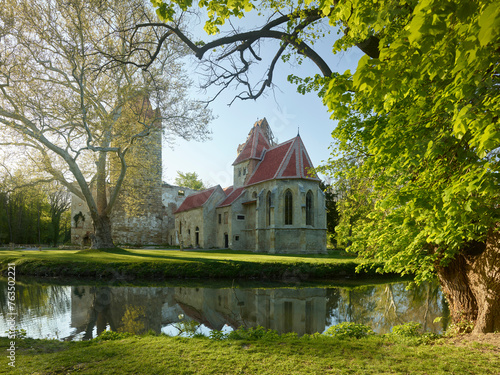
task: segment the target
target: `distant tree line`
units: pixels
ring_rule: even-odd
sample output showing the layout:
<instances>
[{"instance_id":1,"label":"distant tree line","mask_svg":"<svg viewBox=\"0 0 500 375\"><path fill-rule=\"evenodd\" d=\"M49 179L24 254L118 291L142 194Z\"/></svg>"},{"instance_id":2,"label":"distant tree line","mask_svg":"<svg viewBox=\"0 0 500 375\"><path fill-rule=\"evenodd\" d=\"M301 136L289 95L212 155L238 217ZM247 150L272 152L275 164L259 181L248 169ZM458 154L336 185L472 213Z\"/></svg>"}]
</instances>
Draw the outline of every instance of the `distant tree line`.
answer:
<instances>
[{"instance_id":1,"label":"distant tree line","mask_svg":"<svg viewBox=\"0 0 500 375\"><path fill-rule=\"evenodd\" d=\"M71 218L69 209L70 201L68 193L54 185L40 185L22 186L13 189L0 185L0 246L11 243L20 244L45 245L57 246L57 244L70 241Z\"/></svg>"}]
</instances>

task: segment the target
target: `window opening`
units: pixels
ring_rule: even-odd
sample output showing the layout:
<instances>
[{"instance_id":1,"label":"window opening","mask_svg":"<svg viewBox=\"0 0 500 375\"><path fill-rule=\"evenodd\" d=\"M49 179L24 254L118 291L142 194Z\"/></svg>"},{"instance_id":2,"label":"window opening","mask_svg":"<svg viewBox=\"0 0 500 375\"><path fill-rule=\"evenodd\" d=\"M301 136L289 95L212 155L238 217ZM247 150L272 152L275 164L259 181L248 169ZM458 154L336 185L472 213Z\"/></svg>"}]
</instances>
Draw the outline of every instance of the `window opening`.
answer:
<instances>
[{"instance_id":1,"label":"window opening","mask_svg":"<svg viewBox=\"0 0 500 375\"><path fill-rule=\"evenodd\" d=\"M311 191L308 191L307 195L306 196L306 225L313 225L313 195Z\"/></svg>"},{"instance_id":2,"label":"window opening","mask_svg":"<svg viewBox=\"0 0 500 375\"><path fill-rule=\"evenodd\" d=\"M292 225L293 223L293 198L292 194L290 190L287 190L285 194L284 201L284 205L285 225Z\"/></svg>"}]
</instances>

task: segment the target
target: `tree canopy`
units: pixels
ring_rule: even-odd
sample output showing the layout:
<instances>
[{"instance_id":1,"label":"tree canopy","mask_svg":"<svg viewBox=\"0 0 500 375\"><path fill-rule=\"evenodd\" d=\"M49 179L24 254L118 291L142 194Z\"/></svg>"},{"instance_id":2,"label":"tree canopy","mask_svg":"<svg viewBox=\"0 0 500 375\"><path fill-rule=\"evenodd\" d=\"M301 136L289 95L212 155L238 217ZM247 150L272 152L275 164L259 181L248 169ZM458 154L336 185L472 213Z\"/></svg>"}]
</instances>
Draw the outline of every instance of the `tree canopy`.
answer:
<instances>
[{"instance_id":1,"label":"tree canopy","mask_svg":"<svg viewBox=\"0 0 500 375\"><path fill-rule=\"evenodd\" d=\"M202 103L190 99L188 92L191 81L183 70L182 60L186 52L185 47L173 40L163 44L163 48L147 71L136 65L118 63L109 57L123 52L132 33L139 43L148 44L158 40L158 32L153 28L137 32L132 26L157 19L143 0L96 2L92 0L55 1L40 1L8 0L0 10L0 128L2 135L0 147L15 146L19 152L18 160L26 168L33 166L32 179L45 180L56 179L74 194L86 201L95 227L94 247L112 247L109 218L129 168L134 163L133 152L150 135L161 132L169 136L178 136L188 139L206 137L211 114ZM146 52L146 58L138 57L138 63L150 57Z\"/></svg>"},{"instance_id":2,"label":"tree canopy","mask_svg":"<svg viewBox=\"0 0 500 375\"><path fill-rule=\"evenodd\" d=\"M177 175L178 175L175 180L175 184L180 185L178 186L190 188L196 190L202 190L206 189L206 187L202 180L201 180L196 172L188 172L184 173L180 171L177 171Z\"/></svg>"},{"instance_id":3,"label":"tree canopy","mask_svg":"<svg viewBox=\"0 0 500 375\"><path fill-rule=\"evenodd\" d=\"M383 270L415 274L417 283L438 276L449 301L454 320L464 319L474 321L478 332L500 329L500 237L499 233L500 139L500 92L499 88L500 38L500 6L493 0L469 1L465 0L353 1L273 0L260 2L211 0L197 3L208 15L205 31L216 34L226 21L244 17L249 10L264 14L263 26L247 31L238 30L236 25L230 33L207 43L186 43L200 59L207 55L213 66L210 83L235 82L245 88L246 95L238 94L241 98L255 98L272 83L274 69L279 58L290 59L289 49L316 62L320 74L303 78L291 76L289 80L297 84L299 92L316 90L338 124L333 133L335 151L321 171L333 173L343 191L341 234L352 250L364 257L383 262ZM335 73L312 47L315 39L322 38L325 28L340 35L331 45L334 54L356 47L365 52L355 71ZM278 40L275 58L270 62L267 74L257 86L249 82L247 73L253 63L261 60L255 47L263 39ZM176 10L173 3L183 9L194 5L191 0L162 1L154 0L158 14L170 21ZM187 36L174 25L167 29L185 40ZM228 67L221 68L223 60L229 61Z\"/></svg>"}]
</instances>

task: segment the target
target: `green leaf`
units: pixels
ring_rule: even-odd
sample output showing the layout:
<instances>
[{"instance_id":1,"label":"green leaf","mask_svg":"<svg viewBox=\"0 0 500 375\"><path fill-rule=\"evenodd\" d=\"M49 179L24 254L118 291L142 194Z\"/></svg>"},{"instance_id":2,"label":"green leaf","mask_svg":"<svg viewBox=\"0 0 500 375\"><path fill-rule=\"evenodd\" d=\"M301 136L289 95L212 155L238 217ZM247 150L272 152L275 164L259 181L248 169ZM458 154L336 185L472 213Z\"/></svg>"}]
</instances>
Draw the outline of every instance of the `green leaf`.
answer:
<instances>
[{"instance_id":1,"label":"green leaf","mask_svg":"<svg viewBox=\"0 0 500 375\"><path fill-rule=\"evenodd\" d=\"M484 10L479 19L480 32L479 33L478 38L481 46L485 46L495 39L499 33L500 25L500 6L497 2L493 2Z\"/></svg>"}]
</instances>

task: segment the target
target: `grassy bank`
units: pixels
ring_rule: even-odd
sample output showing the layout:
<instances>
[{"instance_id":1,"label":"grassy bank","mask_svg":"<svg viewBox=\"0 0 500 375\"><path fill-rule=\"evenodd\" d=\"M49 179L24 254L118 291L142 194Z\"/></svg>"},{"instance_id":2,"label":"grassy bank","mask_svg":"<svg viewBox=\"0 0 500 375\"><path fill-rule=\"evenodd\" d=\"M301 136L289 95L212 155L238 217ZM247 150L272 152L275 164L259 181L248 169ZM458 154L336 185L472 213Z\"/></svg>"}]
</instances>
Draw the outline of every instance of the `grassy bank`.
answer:
<instances>
[{"instance_id":1,"label":"grassy bank","mask_svg":"<svg viewBox=\"0 0 500 375\"><path fill-rule=\"evenodd\" d=\"M15 355L16 367L13 372L7 365L7 358L3 356L0 366L0 373L39 374L79 373L84 374L242 374L469 374L497 374L500 367L499 347L488 343L464 341L459 344L441 338L420 345L415 341L397 338L392 335L342 339L320 335L298 338L291 336L279 336L257 339L237 339L215 340L207 338L176 338L164 336L122 336L113 334L114 340L99 338L86 342L66 342L26 339L17 341ZM5 353L9 343L6 338L0 338L0 350Z\"/></svg>"},{"instance_id":2,"label":"grassy bank","mask_svg":"<svg viewBox=\"0 0 500 375\"><path fill-rule=\"evenodd\" d=\"M342 252L332 252L327 255L276 255L226 250L192 251L140 249L114 249L110 250L86 250L80 251L68 250L20 251L0 250L0 272L5 275L8 263L16 263L16 275L27 275L41 277L60 277L102 279L149 280L163 280L179 278L243 279L278 280L298 280L333 279L349 277L364 278L377 276L373 269L356 274L356 269L360 261Z\"/></svg>"}]
</instances>

